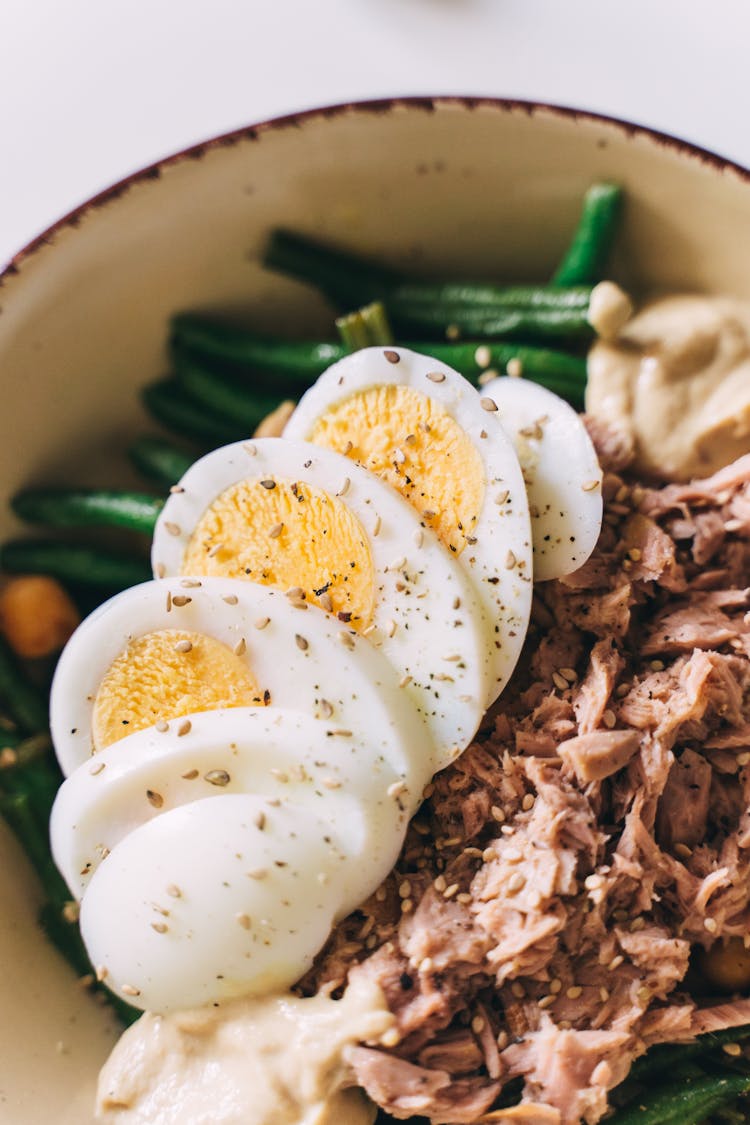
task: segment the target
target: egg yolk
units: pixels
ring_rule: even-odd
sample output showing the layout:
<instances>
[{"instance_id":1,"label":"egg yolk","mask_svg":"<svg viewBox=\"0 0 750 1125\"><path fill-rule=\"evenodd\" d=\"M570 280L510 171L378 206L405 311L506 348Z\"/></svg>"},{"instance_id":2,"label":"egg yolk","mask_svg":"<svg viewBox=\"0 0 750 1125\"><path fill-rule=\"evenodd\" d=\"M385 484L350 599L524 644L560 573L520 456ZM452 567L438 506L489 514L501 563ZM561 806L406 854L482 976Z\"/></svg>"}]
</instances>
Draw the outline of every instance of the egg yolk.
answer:
<instances>
[{"instance_id":1,"label":"egg yolk","mask_svg":"<svg viewBox=\"0 0 750 1125\"><path fill-rule=\"evenodd\" d=\"M178 630L165 630L146 634L135 639L115 660L101 681L93 709L93 736L95 749L99 750L134 732L151 726L160 720L173 720L195 712L224 708L262 705L264 701L244 660L225 644L208 635Z\"/></svg>"},{"instance_id":2,"label":"egg yolk","mask_svg":"<svg viewBox=\"0 0 750 1125\"><path fill-rule=\"evenodd\" d=\"M340 498L305 483L291 483L276 479L242 480L226 490L208 507L193 531L182 565L183 574L247 579L283 590L301 588L307 599L338 615L360 633L371 624L374 610L374 568L367 537L357 518Z\"/></svg>"},{"instance_id":3,"label":"egg yolk","mask_svg":"<svg viewBox=\"0 0 750 1125\"><path fill-rule=\"evenodd\" d=\"M482 460L471 438L439 403L412 388L398 385L376 385L347 397L317 420L309 437L310 441L347 455L392 485L416 508L426 525L433 529L445 546L458 556L473 536L484 499L485 484Z\"/></svg>"}]
</instances>

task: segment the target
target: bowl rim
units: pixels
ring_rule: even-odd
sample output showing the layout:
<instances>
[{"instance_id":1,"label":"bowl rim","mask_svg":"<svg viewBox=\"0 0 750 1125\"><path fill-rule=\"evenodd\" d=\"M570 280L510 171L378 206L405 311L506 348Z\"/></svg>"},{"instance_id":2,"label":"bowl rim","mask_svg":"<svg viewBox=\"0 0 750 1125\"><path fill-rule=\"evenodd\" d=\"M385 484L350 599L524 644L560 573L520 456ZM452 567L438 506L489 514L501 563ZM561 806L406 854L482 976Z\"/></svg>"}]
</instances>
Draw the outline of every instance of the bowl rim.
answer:
<instances>
[{"instance_id":1,"label":"bowl rim","mask_svg":"<svg viewBox=\"0 0 750 1125\"><path fill-rule=\"evenodd\" d=\"M468 110L492 108L500 111L522 113L532 117L538 112L561 117L569 121L581 121L613 127L629 140L640 137L721 172L729 171L745 182L750 183L750 168L708 149L663 131L608 114L555 103L484 95L447 94L443 95L408 95L339 102L278 115L216 135L174 152L132 172L99 191L56 220L15 253L7 263L0 263L0 289L19 273L22 265L41 249L54 243L56 235L66 228L77 228L90 210L97 210L114 202L137 184L160 178L162 170L187 160L200 160L213 149L233 146L245 140L257 141L264 133L289 128L300 128L309 121L330 119L348 114L385 115L400 107L431 113L440 108L458 106Z\"/></svg>"}]
</instances>

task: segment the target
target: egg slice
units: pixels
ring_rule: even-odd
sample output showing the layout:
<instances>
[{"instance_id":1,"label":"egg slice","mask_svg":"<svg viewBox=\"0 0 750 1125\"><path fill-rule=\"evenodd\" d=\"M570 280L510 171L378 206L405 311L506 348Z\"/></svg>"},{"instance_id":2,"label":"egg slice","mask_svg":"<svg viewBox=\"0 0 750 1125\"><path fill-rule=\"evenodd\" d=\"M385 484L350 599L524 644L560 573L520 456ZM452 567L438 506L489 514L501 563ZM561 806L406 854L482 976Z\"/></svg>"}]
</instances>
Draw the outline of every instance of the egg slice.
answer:
<instances>
[{"instance_id":1,"label":"egg slice","mask_svg":"<svg viewBox=\"0 0 750 1125\"><path fill-rule=\"evenodd\" d=\"M492 682L494 638L470 578L430 529L422 527L412 507L390 487L340 454L304 443L271 438L227 446L210 454L191 467L165 505L155 528L152 559L156 575L217 575L260 582L291 593L292 603L302 606L316 603L378 648L396 670L403 691L427 724L435 749L431 772L443 768L468 745L482 718ZM369 715L362 709L357 721L369 723Z\"/></svg>"},{"instance_id":2,"label":"egg slice","mask_svg":"<svg viewBox=\"0 0 750 1125\"><path fill-rule=\"evenodd\" d=\"M558 578L577 570L593 552L601 529L603 506L601 486L602 473L594 447L580 416L567 402L545 388L525 379L498 377L484 386L484 392L497 403L499 420L513 444L522 467L529 500L533 541L533 568L536 581Z\"/></svg>"},{"instance_id":3,"label":"egg slice","mask_svg":"<svg viewBox=\"0 0 750 1125\"><path fill-rule=\"evenodd\" d=\"M60 788L51 817L53 856L76 898L82 898L82 933L92 961L106 970L107 985L141 1007L163 1010L291 984L304 972L334 922L351 911L381 883L397 858L408 818L396 772L361 739L331 739L327 723L291 709L272 707L194 713L186 735L175 722L164 732L151 727L116 742L76 769Z\"/></svg>"},{"instance_id":4,"label":"egg slice","mask_svg":"<svg viewBox=\"0 0 750 1125\"><path fill-rule=\"evenodd\" d=\"M303 397L284 431L284 439L300 439L336 450L375 473L402 494L416 511L423 526L432 530L469 575L493 629L490 703L499 694L516 664L528 626L532 588L532 552L528 505L522 475L514 449L497 420L496 406L488 392L480 395L465 378L443 363L404 348L364 348L330 367Z\"/></svg>"},{"instance_id":5,"label":"egg slice","mask_svg":"<svg viewBox=\"0 0 750 1125\"><path fill-rule=\"evenodd\" d=\"M226 708L273 705L292 707L325 721L330 745L347 748L363 737L374 760L382 760L405 785L404 804L417 799L425 774L432 771L433 750L430 737L384 656L342 623L313 605L298 604L283 594L253 583L213 578L176 580L154 581L126 590L100 607L80 625L60 657L50 693L51 730L58 758L66 776L86 761L95 769L90 756L129 734L154 727L159 734L174 729L179 737L187 737L193 713Z\"/></svg>"}]
</instances>

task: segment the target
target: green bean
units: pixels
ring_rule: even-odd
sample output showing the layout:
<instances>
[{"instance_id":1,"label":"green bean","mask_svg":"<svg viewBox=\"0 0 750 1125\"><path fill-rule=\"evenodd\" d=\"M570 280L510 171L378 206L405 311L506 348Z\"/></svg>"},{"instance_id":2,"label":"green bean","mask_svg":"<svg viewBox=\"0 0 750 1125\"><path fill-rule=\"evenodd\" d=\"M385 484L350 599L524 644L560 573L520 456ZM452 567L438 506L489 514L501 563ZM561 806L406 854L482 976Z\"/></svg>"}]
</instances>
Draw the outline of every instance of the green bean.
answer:
<instances>
[{"instance_id":1,"label":"green bean","mask_svg":"<svg viewBox=\"0 0 750 1125\"><path fill-rule=\"evenodd\" d=\"M30 490L17 494L10 503L14 511L22 520L51 527L91 527L114 526L151 534L164 501L144 494L120 491L71 489L67 490Z\"/></svg>"},{"instance_id":2,"label":"green bean","mask_svg":"<svg viewBox=\"0 0 750 1125\"><path fill-rule=\"evenodd\" d=\"M732 1104L738 1097L750 1091L750 1073L713 1075L687 1068L683 1071L672 1072L674 1080L649 1090L634 1102L608 1118L609 1125L699 1125L709 1115Z\"/></svg>"},{"instance_id":3,"label":"green bean","mask_svg":"<svg viewBox=\"0 0 750 1125\"><path fill-rule=\"evenodd\" d=\"M24 573L47 574L66 582L102 588L108 591L119 590L149 580L152 576L148 562L140 558L112 554L84 546L67 544L49 540L13 540L0 546L0 569L10 573Z\"/></svg>"},{"instance_id":4,"label":"green bean","mask_svg":"<svg viewBox=\"0 0 750 1125\"><path fill-rule=\"evenodd\" d=\"M150 385L142 391L144 404L153 417L167 428L195 440L199 443L213 447L224 445L248 436L247 427L228 420L197 404L187 396L178 379L167 379Z\"/></svg>"},{"instance_id":5,"label":"green bean","mask_svg":"<svg viewBox=\"0 0 750 1125\"><path fill-rule=\"evenodd\" d=\"M178 382L186 394L198 405L213 412L226 420L228 424L235 422L243 427L243 436L248 436L268 414L278 406L280 401L278 395L269 395L255 392L216 372L201 362L177 350L174 357Z\"/></svg>"},{"instance_id":6,"label":"green bean","mask_svg":"<svg viewBox=\"0 0 750 1125\"><path fill-rule=\"evenodd\" d=\"M617 185L609 183L597 183L590 187L584 197L580 219L571 241L551 281L551 285L558 287L576 285L594 284L601 279L617 229L622 206L622 189Z\"/></svg>"},{"instance_id":7,"label":"green bean","mask_svg":"<svg viewBox=\"0 0 750 1125\"><path fill-rule=\"evenodd\" d=\"M393 335L384 306L381 301L376 301L354 312L336 319L336 325L342 342L351 352L371 346L386 345L394 343Z\"/></svg>"},{"instance_id":8,"label":"green bean","mask_svg":"<svg viewBox=\"0 0 750 1125\"><path fill-rule=\"evenodd\" d=\"M591 340L595 332L587 317L587 310L519 307L491 309L487 307L459 305L422 305L399 306L387 294L384 303L398 335L414 332L427 335L437 334L443 337L455 335L481 340L502 338L545 339L560 339Z\"/></svg>"},{"instance_id":9,"label":"green bean","mask_svg":"<svg viewBox=\"0 0 750 1125\"><path fill-rule=\"evenodd\" d=\"M128 455L135 468L145 477L168 486L176 484L194 462L195 458L168 442L156 437L145 436L136 440L128 449Z\"/></svg>"},{"instance_id":10,"label":"green bean","mask_svg":"<svg viewBox=\"0 0 750 1125\"><path fill-rule=\"evenodd\" d=\"M400 310L419 309L424 306L437 306L446 308L499 310L517 309L547 311L588 311L593 286L580 286L561 288L525 285L500 286L483 283L455 282L438 283L413 281L401 283L386 291L389 305Z\"/></svg>"},{"instance_id":11,"label":"green bean","mask_svg":"<svg viewBox=\"0 0 750 1125\"><path fill-rule=\"evenodd\" d=\"M266 267L308 282L319 288L342 307L358 306L377 299L401 279L401 275L395 271L363 260L354 255L322 245L309 238L278 228L272 234L262 262Z\"/></svg>"},{"instance_id":12,"label":"green bean","mask_svg":"<svg viewBox=\"0 0 750 1125\"><path fill-rule=\"evenodd\" d=\"M7 642L0 637L0 697L11 716L21 729L32 735L48 727L48 707L46 699L30 682L20 668Z\"/></svg>"},{"instance_id":13,"label":"green bean","mask_svg":"<svg viewBox=\"0 0 750 1125\"><path fill-rule=\"evenodd\" d=\"M328 367L346 354L346 348L335 342L300 342L260 336L249 331L188 314L175 316L172 323L174 345L206 360L226 364L243 372L251 372L258 387L286 392L292 396L306 388Z\"/></svg>"},{"instance_id":14,"label":"green bean","mask_svg":"<svg viewBox=\"0 0 750 1125\"><path fill-rule=\"evenodd\" d=\"M477 344L476 342L456 343L441 343L409 345L422 348L435 358L453 367L467 378L475 379L488 369L494 370L501 375L507 373L510 365L517 363L523 376L542 383L548 378L569 380L573 384L584 387L587 373L586 358L562 351L519 344L490 342Z\"/></svg>"}]
</instances>

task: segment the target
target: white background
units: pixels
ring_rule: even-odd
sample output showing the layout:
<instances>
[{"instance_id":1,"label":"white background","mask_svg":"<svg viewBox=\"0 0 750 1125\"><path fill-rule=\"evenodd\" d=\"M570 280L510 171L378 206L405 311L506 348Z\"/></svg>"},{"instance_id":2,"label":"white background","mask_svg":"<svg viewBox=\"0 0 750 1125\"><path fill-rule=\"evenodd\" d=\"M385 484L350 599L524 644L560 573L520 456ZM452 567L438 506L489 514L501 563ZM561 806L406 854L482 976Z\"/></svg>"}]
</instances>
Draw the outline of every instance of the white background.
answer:
<instances>
[{"instance_id":1,"label":"white background","mask_svg":"<svg viewBox=\"0 0 750 1125\"><path fill-rule=\"evenodd\" d=\"M208 136L276 115L321 104L399 94L474 93L552 101L608 113L674 133L750 165L750 0L469 0L0 0L0 263L67 210L130 171Z\"/></svg>"}]
</instances>

